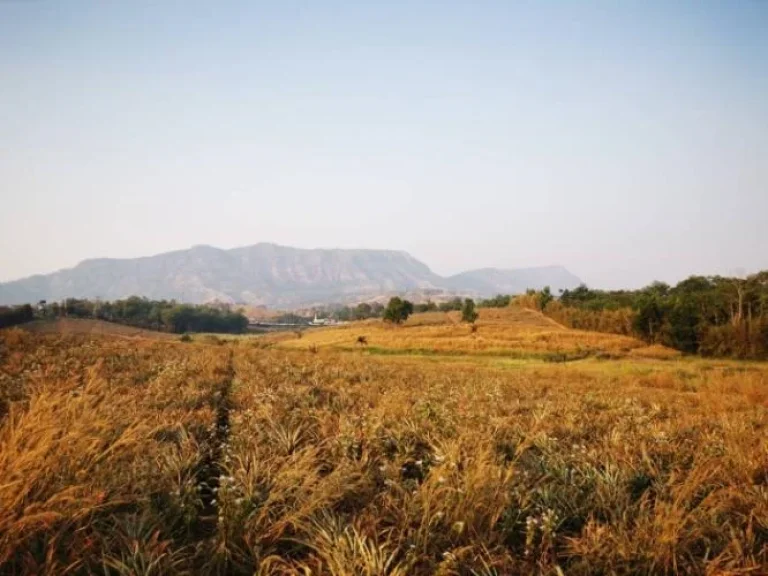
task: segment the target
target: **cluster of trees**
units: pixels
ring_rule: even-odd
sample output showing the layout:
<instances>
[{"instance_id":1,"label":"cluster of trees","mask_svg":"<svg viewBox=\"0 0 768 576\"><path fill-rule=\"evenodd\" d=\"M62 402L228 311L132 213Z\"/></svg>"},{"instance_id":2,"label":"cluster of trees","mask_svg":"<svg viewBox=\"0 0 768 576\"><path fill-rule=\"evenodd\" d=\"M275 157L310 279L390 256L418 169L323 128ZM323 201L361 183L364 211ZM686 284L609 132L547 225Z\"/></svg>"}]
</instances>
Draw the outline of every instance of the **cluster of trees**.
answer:
<instances>
[{"instance_id":1,"label":"cluster of trees","mask_svg":"<svg viewBox=\"0 0 768 576\"><path fill-rule=\"evenodd\" d=\"M441 303L436 307L441 312L461 311L463 304L462 298L456 297L452 299Z\"/></svg>"},{"instance_id":2,"label":"cluster of trees","mask_svg":"<svg viewBox=\"0 0 768 576\"><path fill-rule=\"evenodd\" d=\"M743 358L768 358L768 270L745 278L692 276L673 287L664 283L656 282L642 289L633 291L610 291L592 290L585 286L563 292L557 302L548 302L543 308L548 315L571 327L635 335L649 342L664 344L688 353Z\"/></svg>"},{"instance_id":3,"label":"cluster of trees","mask_svg":"<svg viewBox=\"0 0 768 576\"><path fill-rule=\"evenodd\" d=\"M472 324L476 321L479 315L475 309L475 302L470 298L466 298L463 303L461 311L462 313L462 321Z\"/></svg>"},{"instance_id":4,"label":"cluster of trees","mask_svg":"<svg viewBox=\"0 0 768 576\"><path fill-rule=\"evenodd\" d=\"M242 313L220 307L181 305L175 305L166 311L163 316L164 325L170 330L177 333L194 332L237 333L242 333L246 331L248 326L248 320Z\"/></svg>"},{"instance_id":5,"label":"cluster of trees","mask_svg":"<svg viewBox=\"0 0 768 576\"><path fill-rule=\"evenodd\" d=\"M346 321L363 320L371 318L382 318L385 307L381 303L375 302L373 303L361 303L355 306L345 306L337 309L331 313L331 317L340 321Z\"/></svg>"},{"instance_id":6,"label":"cluster of trees","mask_svg":"<svg viewBox=\"0 0 768 576\"><path fill-rule=\"evenodd\" d=\"M415 305L409 301L396 297L392 297L384 310L383 316L384 320L397 324L404 322L413 312L431 311L440 309L431 302L419 305ZM452 307L457 300L459 304L458 310L462 311L462 321L472 324L477 320L478 314L475 309L475 301L467 297L463 302L458 298L450 301ZM429 306L424 309L423 306ZM431 305L435 307L428 307Z\"/></svg>"},{"instance_id":7,"label":"cluster of trees","mask_svg":"<svg viewBox=\"0 0 768 576\"><path fill-rule=\"evenodd\" d=\"M472 301L473 309L475 305L479 308L490 308L494 307L499 308L508 306L513 298L509 295L501 295L501 294L489 299L481 299L476 303L471 299L456 297L447 301L437 304L431 301L415 305L415 312L429 312L438 311L442 312L461 311L464 309L468 300Z\"/></svg>"},{"instance_id":8,"label":"cluster of trees","mask_svg":"<svg viewBox=\"0 0 768 576\"><path fill-rule=\"evenodd\" d=\"M171 300L152 300L135 296L111 302L107 301L68 298L61 303L56 302L48 304L41 302L39 306L41 315L51 317L69 317L104 320L147 329L166 331L178 333L191 332L240 333L247 331L248 319L240 312L232 309L226 305L201 305L181 304Z\"/></svg>"},{"instance_id":9,"label":"cluster of trees","mask_svg":"<svg viewBox=\"0 0 768 576\"><path fill-rule=\"evenodd\" d=\"M439 304L430 300L416 304L400 297L391 298L386 307L379 302L369 303L361 303L354 306L344 306L329 310L321 310L317 312L320 317L329 317L341 321L348 321L363 320L371 318L381 318L387 321L398 324L403 323L412 313L441 312L461 311L464 322L474 323L477 318L476 307L500 307L509 306L512 297L508 295L497 295L496 297L485 300L480 300L477 304L470 298L464 299L457 297ZM309 321L306 318L295 316L296 319ZM280 319L287 319L289 315L282 315Z\"/></svg>"},{"instance_id":10,"label":"cluster of trees","mask_svg":"<svg viewBox=\"0 0 768 576\"><path fill-rule=\"evenodd\" d=\"M322 313L340 321L347 321L362 320L372 318L386 318L386 307L380 303L362 303L355 306L344 306L331 311ZM465 308L467 299L457 297L438 304L430 300L416 304L400 298L401 302L408 302L412 307L411 313L442 312L461 311ZM508 295L498 295L492 298L478 301L476 305L480 308L505 307L509 305L512 297ZM471 301L474 310L475 301Z\"/></svg>"},{"instance_id":11,"label":"cluster of trees","mask_svg":"<svg viewBox=\"0 0 768 576\"><path fill-rule=\"evenodd\" d=\"M414 311L419 313L434 312L439 311L439 305L429 299L427 302L419 303L414 305Z\"/></svg>"},{"instance_id":12,"label":"cluster of trees","mask_svg":"<svg viewBox=\"0 0 768 576\"><path fill-rule=\"evenodd\" d=\"M487 299L480 299L477 303L478 308L504 308L510 305L512 299L512 295L505 295L499 294L494 297Z\"/></svg>"},{"instance_id":13,"label":"cluster of trees","mask_svg":"<svg viewBox=\"0 0 768 576\"><path fill-rule=\"evenodd\" d=\"M416 304L413 311L422 313L425 312L442 312L461 311L465 305L465 301L458 297L454 298L438 304L429 300L424 303Z\"/></svg>"},{"instance_id":14,"label":"cluster of trees","mask_svg":"<svg viewBox=\"0 0 768 576\"><path fill-rule=\"evenodd\" d=\"M398 297L392 297L389 301L384 311L383 316L384 320L397 324L404 322L414 311L414 305L410 301L402 299Z\"/></svg>"},{"instance_id":15,"label":"cluster of trees","mask_svg":"<svg viewBox=\"0 0 768 576\"><path fill-rule=\"evenodd\" d=\"M289 312L278 315L268 321L283 324L309 324L312 319L313 318L292 312Z\"/></svg>"},{"instance_id":16,"label":"cluster of trees","mask_svg":"<svg viewBox=\"0 0 768 576\"><path fill-rule=\"evenodd\" d=\"M32 306L28 304L24 304L26 305L8 307L6 306L0 306L0 328L8 327L24 323L34 319L34 310Z\"/></svg>"}]
</instances>

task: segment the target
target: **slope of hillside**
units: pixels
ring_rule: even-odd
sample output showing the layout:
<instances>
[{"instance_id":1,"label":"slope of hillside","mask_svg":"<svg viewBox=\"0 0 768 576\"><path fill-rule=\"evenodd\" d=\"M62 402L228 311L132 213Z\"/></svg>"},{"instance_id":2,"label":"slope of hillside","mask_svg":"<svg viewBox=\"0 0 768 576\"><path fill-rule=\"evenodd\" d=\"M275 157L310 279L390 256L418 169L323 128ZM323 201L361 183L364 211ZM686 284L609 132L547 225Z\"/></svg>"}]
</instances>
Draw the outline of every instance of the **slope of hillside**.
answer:
<instances>
[{"instance_id":1,"label":"slope of hillside","mask_svg":"<svg viewBox=\"0 0 768 576\"><path fill-rule=\"evenodd\" d=\"M375 353L411 354L485 355L557 361L582 359L587 357L620 358L631 356L643 356L639 352L648 348L647 344L632 337L570 329L564 327L537 311L512 306L501 309L481 309L474 331L468 324L460 322L460 312L413 314L403 326L395 326L379 320L357 322L337 327L309 331L300 338L281 336L278 346L282 348L351 350L362 348L356 340L362 335L368 340L365 349ZM648 356L661 357L657 350L651 350ZM672 357L677 357L680 353L670 352Z\"/></svg>"},{"instance_id":2,"label":"slope of hillside","mask_svg":"<svg viewBox=\"0 0 768 576\"><path fill-rule=\"evenodd\" d=\"M172 299L197 303L217 300L226 302L283 307L338 301L397 292L436 289L475 294L479 296L513 292L550 285L553 289L573 287L580 281L561 267L519 270L483 269L444 278L432 272L428 266L405 252L385 250L300 249L265 243L227 250L203 246L135 259L89 259L70 269L0 284L0 304L17 304L42 300L58 300L69 297L115 299L138 295L154 299Z\"/></svg>"}]
</instances>

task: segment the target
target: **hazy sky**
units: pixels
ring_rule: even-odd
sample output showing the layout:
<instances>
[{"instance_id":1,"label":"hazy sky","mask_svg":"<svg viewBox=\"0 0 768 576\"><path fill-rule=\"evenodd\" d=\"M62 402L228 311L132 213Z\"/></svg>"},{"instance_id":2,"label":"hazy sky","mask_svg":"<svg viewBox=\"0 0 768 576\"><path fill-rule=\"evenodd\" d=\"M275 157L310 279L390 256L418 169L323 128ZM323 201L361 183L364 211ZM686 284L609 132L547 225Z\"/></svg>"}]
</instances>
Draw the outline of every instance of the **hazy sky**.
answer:
<instances>
[{"instance_id":1,"label":"hazy sky","mask_svg":"<svg viewBox=\"0 0 768 576\"><path fill-rule=\"evenodd\" d=\"M637 286L658 278L672 282L690 274L768 269L768 1L672 2L291 2L0 0L0 281L67 267L89 257L135 257L202 244L230 247L266 241L302 247L360 247L405 249L441 274L485 266L509 267L562 264L595 287Z\"/></svg>"}]
</instances>

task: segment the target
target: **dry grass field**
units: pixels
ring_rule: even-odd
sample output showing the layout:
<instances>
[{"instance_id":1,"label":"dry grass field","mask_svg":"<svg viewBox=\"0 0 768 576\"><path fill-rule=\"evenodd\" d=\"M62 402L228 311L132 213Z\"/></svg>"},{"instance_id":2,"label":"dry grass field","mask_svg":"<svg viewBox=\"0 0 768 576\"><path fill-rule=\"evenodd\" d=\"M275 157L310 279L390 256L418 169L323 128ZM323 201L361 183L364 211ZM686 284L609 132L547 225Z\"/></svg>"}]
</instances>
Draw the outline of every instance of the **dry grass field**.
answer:
<instances>
[{"instance_id":1,"label":"dry grass field","mask_svg":"<svg viewBox=\"0 0 768 576\"><path fill-rule=\"evenodd\" d=\"M24 325L24 330L44 334L77 334L102 335L172 340L177 338L172 334L148 330L115 323L98 320L75 318L58 318L54 320L37 320Z\"/></svg>"},{"instance_id":2,"label":"dry grass field","mask_svg":"<svg viewBox=\"0 0 768 576\"><path fill-rule=\"evenodd\" d=\"M370 322L294 334L187 343L112 336L28 333L17 329L0 333L0 574L187 574L414 575L768 574L768 365L680 357L669 350L622 337L567 330L531 311L483 309L476 333L446 314L417 315L401 328ZM368 337L368 347L354 344L360 334Z\"/></svg>"},{"instance_id":3,"label":"dry grass field","mask_svg":"<svg viewBox=\"0 0 768 576\"><path fill-rule=\"evenodd\" d=\"M358 336L365 336L370 351L384 353L486 355L514 356L558 360L578 359L593 355L619 357L629 355L633 350L648 348L644 343L631 337L567 329L539 313L525 308L509 307L502 309L482 309L474 332L468 324L461 323L459 312L446 313L438 312L413 315L404 325L398 326L376 320L339 326L331 329L308 331L302 338L288 339L281 335L281 347L302 349L327 348L338 350L355 349Z\"/></svg>"}]
</instances>

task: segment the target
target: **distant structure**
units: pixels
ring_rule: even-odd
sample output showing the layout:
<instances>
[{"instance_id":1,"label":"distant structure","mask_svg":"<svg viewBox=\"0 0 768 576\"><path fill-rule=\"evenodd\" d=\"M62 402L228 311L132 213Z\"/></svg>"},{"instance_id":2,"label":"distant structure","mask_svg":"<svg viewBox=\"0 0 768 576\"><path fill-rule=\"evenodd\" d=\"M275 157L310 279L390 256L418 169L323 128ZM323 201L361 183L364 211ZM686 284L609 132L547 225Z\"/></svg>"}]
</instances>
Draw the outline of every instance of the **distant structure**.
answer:
<instances>
[{"instance_id":1,"label":"distant structure","mask_svg":"<svg viewBox=\"0 0 768 576\"><path fill-rule=\"evenodd\" d=\"M318 318L317 313L315 313L313 319L310 323L310 325L315 326L333 326L342 324L342 322L336 320L331 318Z\"/></svg>"},{"instance_id":2,"label":"distant structure","mask_svg":"<svg viewBox=\"0 0 768 576\"><path fill-rule=\"evenodd\" d=\"M311 325L316 326L322 326L327 324L329 319L325 318L318 318L317 313L315 313L313 319L310 323Z\"/></svg>"}]
</instances>

